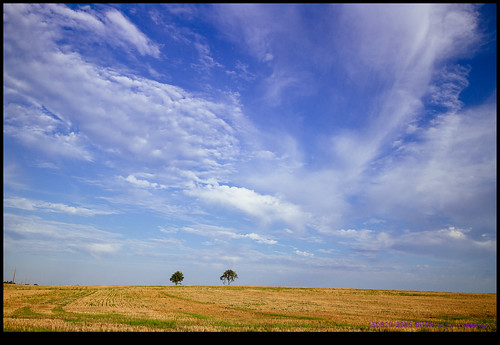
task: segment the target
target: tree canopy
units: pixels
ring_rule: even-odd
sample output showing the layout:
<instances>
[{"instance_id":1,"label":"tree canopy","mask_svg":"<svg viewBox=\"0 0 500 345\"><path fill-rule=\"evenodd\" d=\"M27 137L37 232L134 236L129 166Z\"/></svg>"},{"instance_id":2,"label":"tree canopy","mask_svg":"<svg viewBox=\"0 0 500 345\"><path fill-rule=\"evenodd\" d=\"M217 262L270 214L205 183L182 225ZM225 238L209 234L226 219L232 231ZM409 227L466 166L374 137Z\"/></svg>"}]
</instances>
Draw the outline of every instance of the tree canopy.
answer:
<instances>
[{"instance_id":1,"label":"tree canopy","mask_svg":"<svg viewBox=\"0 0 500 345\"><path fill-rule=\"evenodd\" d=\"M171 282L175 283L175 285L177 285L183 281L184 277L182 272L178 271L174 272L176 273L173 273L170 279Z\"/></svg>"},{"instance_id":2,"label":"tree canopy","mask_svg":"<svg viewBox=\"0 0 500 345\"><path fill-rule=\"evenodd\" d=\"M226 281L228 285L236 279L238 278L237 273L230 269L227 269L220 278L223 282L224 285Z\"/></svg>"}]
</instances>

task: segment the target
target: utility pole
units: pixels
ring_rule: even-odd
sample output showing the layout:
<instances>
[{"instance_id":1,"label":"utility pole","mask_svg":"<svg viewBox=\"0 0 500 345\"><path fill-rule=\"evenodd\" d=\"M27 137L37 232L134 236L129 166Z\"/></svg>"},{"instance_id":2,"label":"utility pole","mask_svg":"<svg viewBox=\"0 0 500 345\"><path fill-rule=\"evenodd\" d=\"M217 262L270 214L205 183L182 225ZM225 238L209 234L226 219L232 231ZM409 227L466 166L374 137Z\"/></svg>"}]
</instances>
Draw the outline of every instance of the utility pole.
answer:
<instances>
[{"instance_id":1,"label":"utility pole","mask_svg":"<svg viewBox=\"0 0 500 345\"><path fill-rule=\"evenodd\" d=\"M12 283L15 283L15 279L16 269L16 267L14 271Z\"/></svg>"}]
</instances>

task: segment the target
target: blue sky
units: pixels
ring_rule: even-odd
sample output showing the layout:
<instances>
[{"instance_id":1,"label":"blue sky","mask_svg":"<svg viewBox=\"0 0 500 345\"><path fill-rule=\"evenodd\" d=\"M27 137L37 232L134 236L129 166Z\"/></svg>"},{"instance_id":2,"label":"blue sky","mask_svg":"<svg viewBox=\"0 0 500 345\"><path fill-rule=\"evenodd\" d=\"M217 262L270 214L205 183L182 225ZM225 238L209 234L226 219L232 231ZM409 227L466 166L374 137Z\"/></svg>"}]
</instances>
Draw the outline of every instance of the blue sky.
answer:
<instances>
[{"instance_id":1,"label":"blue sky","mask_svg":"<svg viewBox=\"0 0 500 345\"><path fill-rule=\"evenodd\" d=\"M414 5L318 4L314 5L194 4L4 4L4 280L10 280L16 268L16 281L43 284L168 284L172 272L183 271L186 284L220 284L219 276L229 267L238 273L237 284L483 292L496 292L496 5Z\"/></svg>"}]
</instances>

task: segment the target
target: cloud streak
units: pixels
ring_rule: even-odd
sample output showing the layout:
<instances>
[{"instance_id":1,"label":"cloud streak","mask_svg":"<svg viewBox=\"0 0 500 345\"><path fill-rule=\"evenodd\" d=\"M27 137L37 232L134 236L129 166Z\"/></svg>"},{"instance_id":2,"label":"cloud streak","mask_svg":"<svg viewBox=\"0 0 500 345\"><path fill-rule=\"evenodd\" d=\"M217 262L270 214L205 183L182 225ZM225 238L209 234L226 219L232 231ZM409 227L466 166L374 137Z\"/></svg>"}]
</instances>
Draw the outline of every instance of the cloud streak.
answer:
<instances>
[{"instance_id":1,"label":"cloud streak","mask_svg":"<svg viewBox=\"0 0 500 345\"><path fill-rule=\"evenodd\" d=\"M64 213L68 214L88 217L98 215L105 215L116 214L116 211L109 211L76 206L70 206L65 204L59 203L54 203L37 200L33 200L22 198L16 197L18 198L8 198L4 199L4 207L14 208L24 210L32 211L39 210L45 212L49 212Z\"/></svg>"},{"instance_id":2,"label":"cloud streak","mask_svg":"<svg viewBox=\"0 0 500 345\"><path fill-rule=\"evenodd\" d=\"M271 245L279 243L275 240L274 240L255 233L251 233L245 234L236 233L233 229L216 226L208 225L198 225L195 227L183 227L182 231L208 237L215 239L220 238L243 239L249 239L255 241L260 244L266 244Z\"/></svg>"},{"instance_id":3,"label":"cloud streak","mask_svg":"<svg viewBox=\"0 0 500 345\"><path fill-rule=\"evenodd\" d=\"M274 196L268 195L263 195L243 187L238 187L215 184L212 185L208 184L203 187L191 190L187 193L196 196L211 203L219 204L237 209L251 216L256 218L258 222L265 224L276 222L283 222L289 226L296 227L300 229L306 225L309 215L301 210L299 206L293 204L282 200Z\"/></svg>"},{"instance_id":4,"label":"cloud streak","mask_svg":"<svg viewBox=\"0 0 500 345\"><path fill-rule=\"evenodd\" d=\"M4 223L5 249L8 251L18 248L27 253L57 254L66 253L80 253L95 256L117 253L121 247L119 235L100 230L92 226L70 223L51 221L35 216L22 216L6 213L4 216ZM22 242L22 246L17 245Z\"/></svg>"}]
</instances>

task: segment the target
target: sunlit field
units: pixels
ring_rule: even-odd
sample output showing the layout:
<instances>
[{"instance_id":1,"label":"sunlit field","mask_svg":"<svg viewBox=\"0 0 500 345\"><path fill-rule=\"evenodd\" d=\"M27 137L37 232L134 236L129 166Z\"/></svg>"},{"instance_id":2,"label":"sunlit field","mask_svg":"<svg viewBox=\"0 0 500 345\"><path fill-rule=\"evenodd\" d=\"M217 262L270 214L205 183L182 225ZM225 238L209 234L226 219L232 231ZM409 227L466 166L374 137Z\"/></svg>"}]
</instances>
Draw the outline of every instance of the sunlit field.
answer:
<instances>
[{"instance_id":1,"label":"sunlit field","mask_svg":"<svg viewBox=\"0 0 500 345\"><path fill-rule=\"evenodd\" d=\"M46 286L3 284L3 323L4 331L25 332L53 331L62 332L155 332L159 331L204 332L369 332L489 332L496 331L496 294L482 294L381 290L241 286Z\"/></svg>"}]
</instances>

